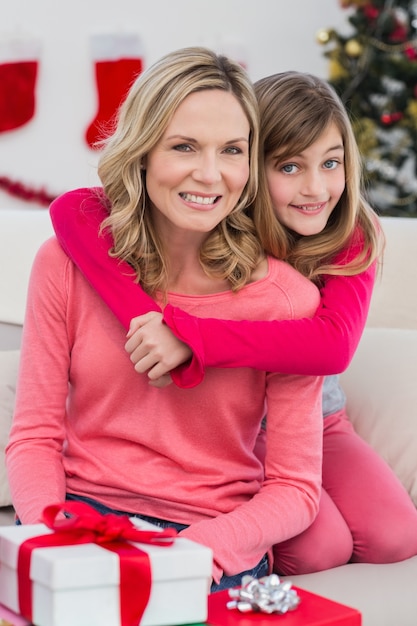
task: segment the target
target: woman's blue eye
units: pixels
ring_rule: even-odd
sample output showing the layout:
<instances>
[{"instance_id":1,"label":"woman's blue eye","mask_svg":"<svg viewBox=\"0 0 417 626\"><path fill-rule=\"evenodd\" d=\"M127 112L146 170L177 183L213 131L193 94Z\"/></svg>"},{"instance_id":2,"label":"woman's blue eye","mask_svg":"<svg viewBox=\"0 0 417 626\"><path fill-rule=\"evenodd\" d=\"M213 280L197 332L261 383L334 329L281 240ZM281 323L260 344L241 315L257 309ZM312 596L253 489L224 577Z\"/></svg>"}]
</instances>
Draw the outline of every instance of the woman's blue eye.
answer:
<instances>
[{"instance_id":1,"label":"woman's blue eye","mask_svg":"<svg viewBox=\"0 0 417 626\"><path fill-rule=\"evenodd\" d=\"M338 163L339 162L334 159L329 159L324 163L324 167L327 169L333 169L337 167Z\"/></svg>"},{"instance_id":2,"label":"woman's blue eye","mask_svg":"<svg viewBox=\"0 0 417 626\"><path fill-rule=\"evenodd\" d=\"M242 152L242 150L236 146L226 147L225 152L228 154L233 154L231 155L237 154L241 154Z\"/></svg>"},{"instance_id":3,"label":"woman's blue eye","mask_svg":"<svg viewBox=\"0 0 417 626\"><path fill-rule=\"evenodd\" d=\"M186 144L180 144L173 146L173 149L179 151L187 152L187 151L191 150L191 149L190 145Z\"/></svg>"}]
</instances>

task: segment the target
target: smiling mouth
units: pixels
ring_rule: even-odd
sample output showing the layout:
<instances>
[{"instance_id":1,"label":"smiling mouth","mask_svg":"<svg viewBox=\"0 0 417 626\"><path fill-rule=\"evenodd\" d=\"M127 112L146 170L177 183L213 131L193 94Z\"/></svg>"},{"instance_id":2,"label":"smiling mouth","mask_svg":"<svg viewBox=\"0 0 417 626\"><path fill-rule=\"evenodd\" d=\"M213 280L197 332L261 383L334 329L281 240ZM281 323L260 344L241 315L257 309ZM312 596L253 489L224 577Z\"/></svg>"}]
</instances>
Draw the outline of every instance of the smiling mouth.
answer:
<instances>
[{"instance_id":1,"label":"smiling mouth","mask_svg":"<svg viewBox=\"0 0 417 626\"><path fill-rule=\"evenodd\" d=\"M207 206L213 205L221 196L200 196L192 194L186 193L179 193L180 197L187 202L190 202Z\"/></svg>"},{"instance_id":2,"label":"smiling mouth","mask_svg":"<svg viewBox=\"0 0 417 626\"><path fill-rule=\"evenodd\" d=\"M326 203L322 202L314 205L292 205L297 209L306 212L314 212L320 210L324 207Z\"/></svg>"}]
</instances>

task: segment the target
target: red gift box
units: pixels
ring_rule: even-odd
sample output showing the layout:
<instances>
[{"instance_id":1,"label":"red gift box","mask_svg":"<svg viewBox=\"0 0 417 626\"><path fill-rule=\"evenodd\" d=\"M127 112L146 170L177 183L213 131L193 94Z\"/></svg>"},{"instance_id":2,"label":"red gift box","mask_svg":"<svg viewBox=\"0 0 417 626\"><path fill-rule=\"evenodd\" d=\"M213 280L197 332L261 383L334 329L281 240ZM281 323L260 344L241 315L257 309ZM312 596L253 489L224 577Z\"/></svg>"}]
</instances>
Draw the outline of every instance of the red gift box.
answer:
<instances>
[{"instance_id":1,"label":"red gift box","mask_svg":"<svg viewBox=\"0 0 417 626\"><path fill-rule=\"evenodd\" d=\"M208 604L208 616L207 625L212 626L272 626L276 624L282 626L361 626L362 622L360 611L304 590L292 587L297 592L301 601L297 608L282 615L277 614L273 615L253 612L243 613L236 608L228 609L227 604L230 600L228 590L210 594Z\"/></svg>"}]
</instances>

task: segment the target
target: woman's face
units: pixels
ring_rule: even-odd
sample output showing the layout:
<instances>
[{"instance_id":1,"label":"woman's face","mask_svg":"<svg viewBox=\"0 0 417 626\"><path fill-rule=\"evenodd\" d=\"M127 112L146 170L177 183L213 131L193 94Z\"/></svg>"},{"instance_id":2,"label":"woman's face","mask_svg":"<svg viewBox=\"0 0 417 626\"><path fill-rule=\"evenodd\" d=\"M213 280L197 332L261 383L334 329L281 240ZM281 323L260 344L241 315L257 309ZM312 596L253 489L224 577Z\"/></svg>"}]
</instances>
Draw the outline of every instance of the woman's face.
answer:
<instances>
[{"instance_id":1,"label":"woman's face","mask_svg":"<svg viewBox=\"0 0 417 626\"><path fill-rule=\"evenodd\" d=\"M176 230L208 234L223 219L228 215L237 204L249 177L249 140L250 126L245 113L235 96L228 92L216 89L196 92L188 96L177 109L161 139L148 154L145 161L147 191L151 201L154 221L158 229L172 235Z\"/></svg>"},{"instance_id":2,"label":"woman's face","mask_svg":"<svg viewBox=\"0 0 417 626\"><path fill-rule=\"evenodd\" d=\"M279 159L272 154L266 158L266 174L270 193L275 213L278 219L285 227L304 236L315 235L324 229L331 214L338 202L345 188L344 150L342 136L336 124L331 124L313 144L300 153L284 159Z\"/></svg>"}]
</instances>

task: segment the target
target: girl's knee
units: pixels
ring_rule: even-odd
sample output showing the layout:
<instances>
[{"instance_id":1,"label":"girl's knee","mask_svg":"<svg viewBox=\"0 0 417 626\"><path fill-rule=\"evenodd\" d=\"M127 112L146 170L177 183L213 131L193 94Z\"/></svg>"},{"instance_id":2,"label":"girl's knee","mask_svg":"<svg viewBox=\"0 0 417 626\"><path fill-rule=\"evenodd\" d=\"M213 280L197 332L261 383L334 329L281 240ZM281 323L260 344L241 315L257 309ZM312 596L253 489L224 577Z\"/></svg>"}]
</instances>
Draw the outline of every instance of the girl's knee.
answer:
<instances>
[{"instance_id":1,"label":"girl's knee","mask_svg":"<svg viewBox=\"0 0 417 626\"><path fill-rule=\"evenodd\" d=\"M309 529L297 537L277 545L273 549L274 561L273 568L275 572L281 575L295 575L312 573L329 569L345 564L351 559L353 548L353 540L347 525L341 525L331 533L324 533L319 536L317 532L309 534Z\"/></svg>"},{"instance_id":2,"label":"girl's knee","mask_svg":"<svg viewBox=\"0 0 417 626\"><path fill-rule=\"evenodd\" d=\"M381 524L377 527L369 528L367 533L363 535L359 539L355 538L352 558L351 562L384 563L390 563L402 561L411 557L417 555L417 513L408 523L403 518L394 524L390 523Z\"/></svg>"}]
</instances>

